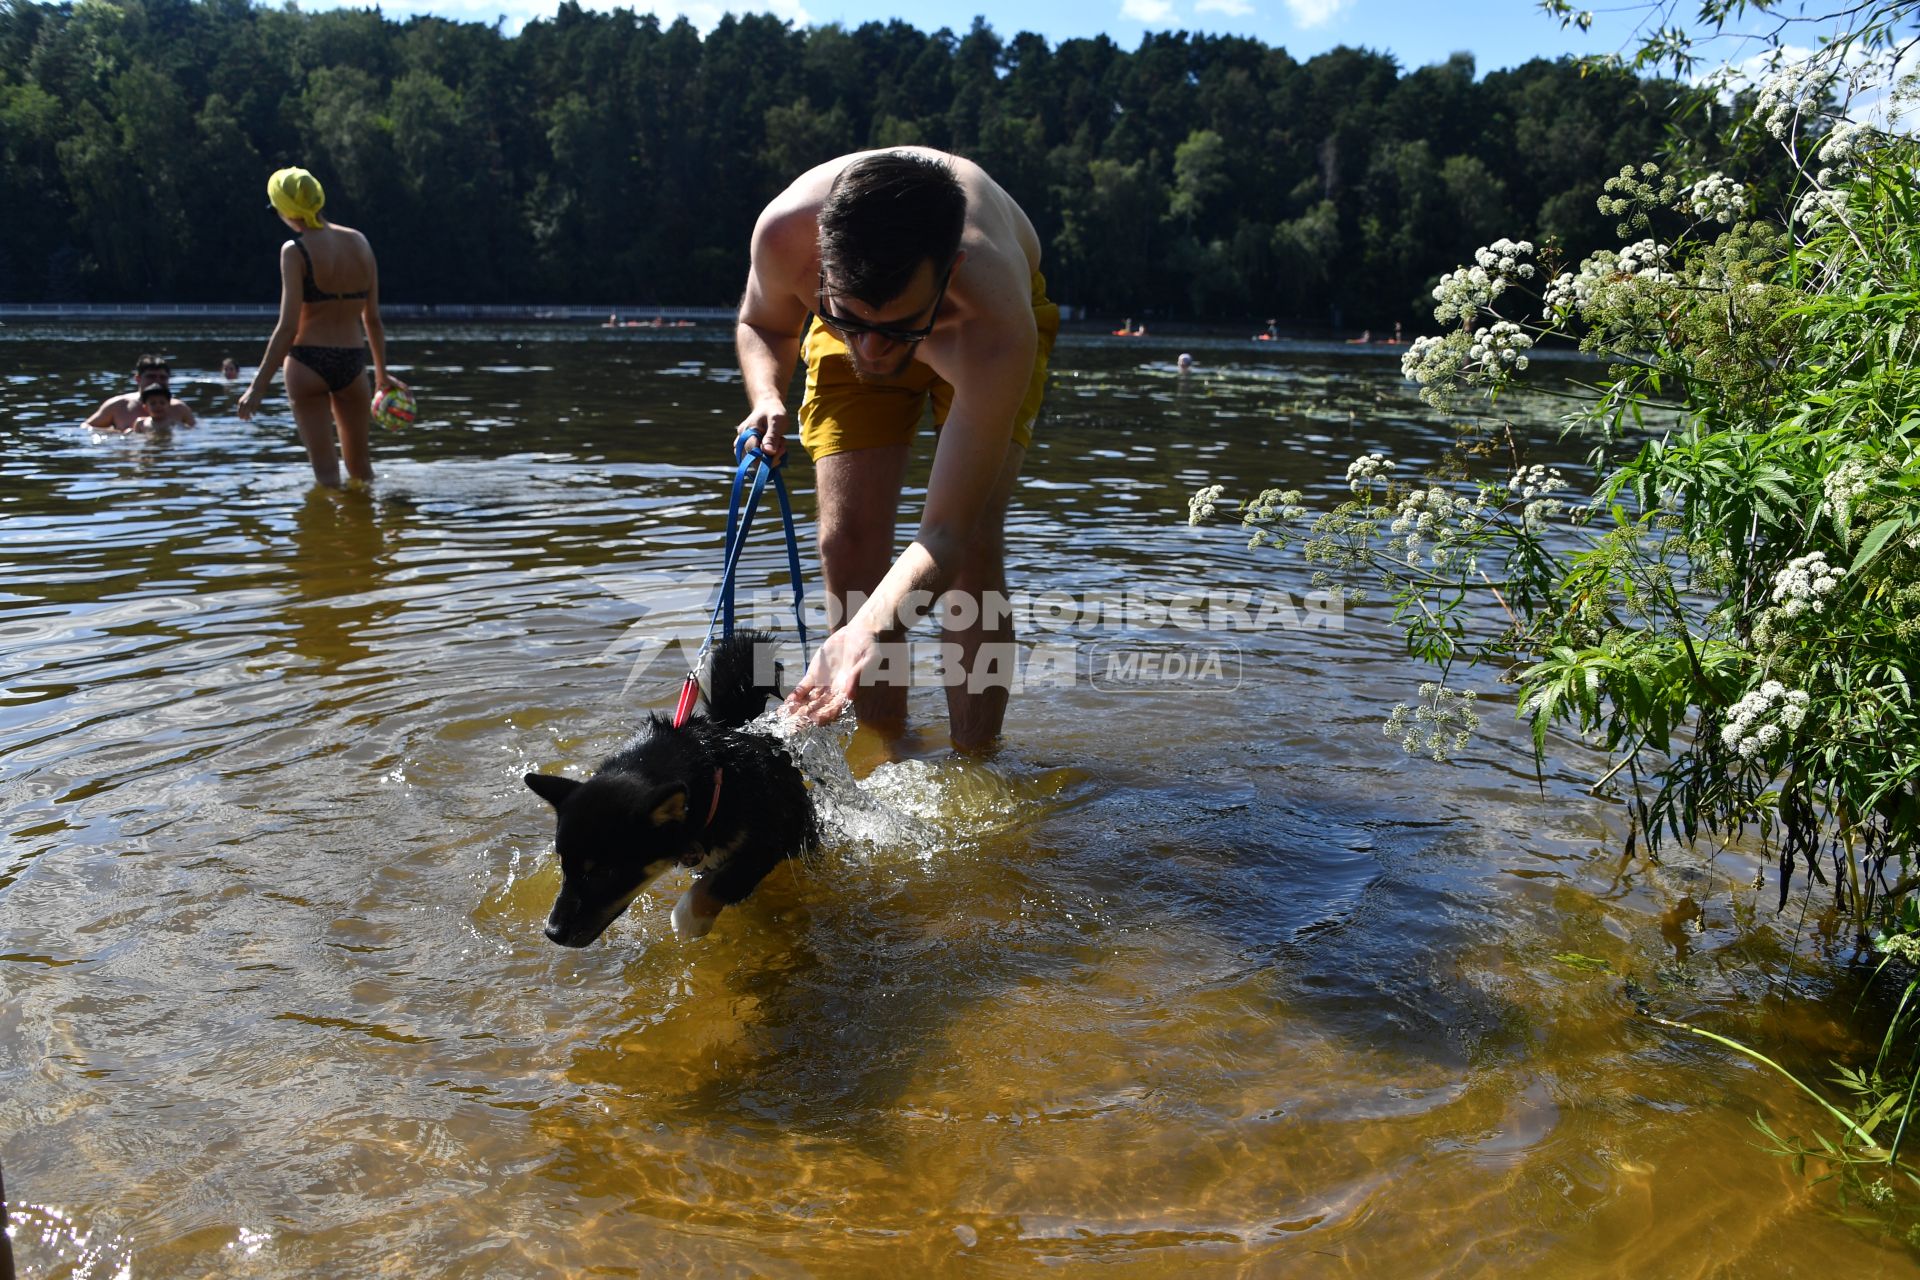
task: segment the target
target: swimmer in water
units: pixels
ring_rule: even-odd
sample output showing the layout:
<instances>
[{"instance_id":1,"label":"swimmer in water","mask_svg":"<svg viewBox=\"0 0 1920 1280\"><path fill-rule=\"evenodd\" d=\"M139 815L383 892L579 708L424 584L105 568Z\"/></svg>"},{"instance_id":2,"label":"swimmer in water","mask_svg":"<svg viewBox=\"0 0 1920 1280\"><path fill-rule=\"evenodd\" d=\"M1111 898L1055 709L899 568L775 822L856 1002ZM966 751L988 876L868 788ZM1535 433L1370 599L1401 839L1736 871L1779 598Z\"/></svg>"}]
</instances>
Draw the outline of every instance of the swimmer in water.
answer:
<instances>
[{"instance_id":1,"label":"swimmer in water","mask_svg":"<svg viewBox=\"0 0 1920 1280\"><path fill-rule=\"evenodd\" d=\"M165 389L170 383L170 368L165 357L155 354L144 354L138 358L134 373L136 385L133 391L109 398L87 419L85 425L94 430L111 431L128 431L145 429L135 424L142 415L141 394L149 386L156 384ZM184 425L192 425L195 420L191 409L182 402L174 401L184 413Z\"/></svg>"},{"instance_id":2,"label":"swimmer in water","mask_svg":"<svg viewBox=\"0 0 1920 1280\"><path fill-rule=\"evenodd\" d=\"M192 426L195 421L192 411L185 403L174 398L165 384L151 383L140 391L140 410L130 430L137 431L154 431L170 429L175 426Z\"/></svg>"}]
</instances>

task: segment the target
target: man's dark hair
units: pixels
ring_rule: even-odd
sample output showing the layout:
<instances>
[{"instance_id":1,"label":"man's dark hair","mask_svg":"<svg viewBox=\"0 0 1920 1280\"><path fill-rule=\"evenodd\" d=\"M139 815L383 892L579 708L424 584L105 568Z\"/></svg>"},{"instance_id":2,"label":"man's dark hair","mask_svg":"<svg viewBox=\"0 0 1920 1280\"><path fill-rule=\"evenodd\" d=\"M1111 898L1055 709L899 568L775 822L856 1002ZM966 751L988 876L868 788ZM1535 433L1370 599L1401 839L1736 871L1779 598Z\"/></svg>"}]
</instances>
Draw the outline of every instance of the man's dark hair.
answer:
<instances>
[{"instance_id":1,"label":"man's dark hair","mask_svg":"<svg viewBox=\"0 0 1920 1280\"><path fill-rule=\"evenodd\" d=\"M136 376L155 370L170 373L170 364L164 356L156 354L142 354L136 361L135 372Z\"/></svg>"},{"instance_id":2,"label":"man's dark hair","mask_svg":"<svg viewBox=\"0 0 1920 1280\"><path fill-rule=\"evenodd\" d=\"M923 261L931 260L936 274L956 255L966 218L966 196L950 165L942 161L906 152L888 151L865 156L844 167L829 190L818 217L822 274L835 292L878 307L904 292Z\"/></svg>"}]
</instances>

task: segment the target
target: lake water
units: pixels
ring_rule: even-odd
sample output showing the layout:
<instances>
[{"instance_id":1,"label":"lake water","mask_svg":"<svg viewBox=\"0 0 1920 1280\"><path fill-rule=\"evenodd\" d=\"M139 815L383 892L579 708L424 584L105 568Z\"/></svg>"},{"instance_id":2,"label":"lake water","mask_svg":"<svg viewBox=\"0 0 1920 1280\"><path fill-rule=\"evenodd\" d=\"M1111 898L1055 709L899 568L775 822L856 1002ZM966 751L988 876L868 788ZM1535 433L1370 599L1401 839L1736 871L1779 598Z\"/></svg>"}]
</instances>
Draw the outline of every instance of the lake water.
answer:
<instances>
[{"instance_id":1,"label":"lake water","mask_svg":"<svg viewBox=\"0 0 1920 1280\"><path fill-rule=\"evenodd\" d=\"M377 438L374 496L317 493L282 406L242 425L214 370L264 343L253 329L1 328L0 786L0 1146L22 1274L34 1277L1213 1275L1866 1276L1914 1273L1904 1249L1838 1218L1834 1197L1760 1150L1752 1119L1811 1138L1816 1109L1758 1066L1643 1017L1635 1006L1738 1036L1817 1078L1873 1039L1815 900L1779 912L1746 852L1622 861L1619 825L1570 770L1537 778L1509 699L1487 678L1482 732L1452 764L1406 757L1380 726L1430 675L1404 656L1381 603L1321 608L1299 563L1185 519L1195 488L1293 486L1331 504L1356 452L1430 461L1447 439L1398 378L1396 351L1188 342L1202 368L1180 377L1160 340L1067 340L1009 527L1012 584L1045 598L1021 639L1036 679L1012 700L1004 752L986 764L948 755L940 690L916 689L909 758L839 770L841 732L811 742L833 835L815 863L780 869L700 943L677 942L666 919L683 873L648 893L590 950L561 950L540 934L557 882L549 808L519 782L529 768L584 774L677 691L680 639L702 629L741 395L722 333L402 327L391 347L429 422ZM166 439L95 437L77 425L148 347L166 351L204 424ZM784 559L770 530L748 554L746 585L777 606ZM803 516L813 505L804 458L790 469Z\"/></svg>"}]
</instances>

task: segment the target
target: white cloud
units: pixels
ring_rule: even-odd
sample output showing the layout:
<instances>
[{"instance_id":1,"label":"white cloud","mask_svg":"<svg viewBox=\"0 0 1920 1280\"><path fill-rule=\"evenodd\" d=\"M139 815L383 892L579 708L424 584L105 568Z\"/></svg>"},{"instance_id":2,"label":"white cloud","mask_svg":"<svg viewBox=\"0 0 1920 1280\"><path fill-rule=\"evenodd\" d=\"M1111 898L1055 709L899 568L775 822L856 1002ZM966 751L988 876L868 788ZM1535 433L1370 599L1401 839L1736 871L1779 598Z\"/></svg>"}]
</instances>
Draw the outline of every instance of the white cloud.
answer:
<instances>
[{"instance_id":1,"label":"white cloud","mask_svg":"<svg viewBox=\"0 0 1920 1280\"><path fill-rule=\"evenodd\" d=\"M1253 12L1253 6L1246 0L1198 0L1195 6L1196 11L1202 13L1212 12L1235 17L1247 16Z\"/></svg>"},{"instance_id":2,"label":"white cloud","mask_svg":"<svg viewBox=\"0 0 1920 1280\"><path fill-rule=\"evenodd\" d=\"M1126 19L1147 24L1164 23L1173 14L1173 6L1170 0L1123 0L1121 7L1121 16Z\"/></svg>"},{"instance_id":3,"label":"white cloud","mask_svg":"<svg viewBox=\"0 0 1920 1280\"><path fill-rule=\"evenodd\" d=\"M1298 26L1306 29L1322 26L1351 4L1353 0L1284 0L1284 4Z\"/></svg>"}]
</instances>

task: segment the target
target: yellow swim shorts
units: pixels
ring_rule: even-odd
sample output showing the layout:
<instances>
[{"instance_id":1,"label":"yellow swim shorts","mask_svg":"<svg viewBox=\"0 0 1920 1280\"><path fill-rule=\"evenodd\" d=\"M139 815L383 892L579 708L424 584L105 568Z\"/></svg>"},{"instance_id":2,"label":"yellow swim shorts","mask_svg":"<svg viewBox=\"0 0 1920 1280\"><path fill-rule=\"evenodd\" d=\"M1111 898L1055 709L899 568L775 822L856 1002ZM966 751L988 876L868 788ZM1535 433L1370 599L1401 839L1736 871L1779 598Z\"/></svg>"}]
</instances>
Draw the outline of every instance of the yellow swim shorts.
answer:
<instances>
[{"instance_id":1,"label":"yellow swim shorts","mask_svg":"<svg viewBox=\"0 0 1920 1280\"><path fill-rule=\"evenodd\" d=\"M808 371L804 398L800 408L800 439L814 460L847 451L909 442L930 400L936 429L945 422L955 389L920 362L911 363L901 374L881 381L862 381L854 372L844 343L830 328L815 321L802 344ZM1031 445L1032 425L1039 412L1045 388L1048 361L1060 324L1059 307L1046 299L1044 275L1035 270L1031 283L1031 297L1039 343L1029 384L1013 426L1012 440L1024 447Z\"/></svg>"}]
</instances>

